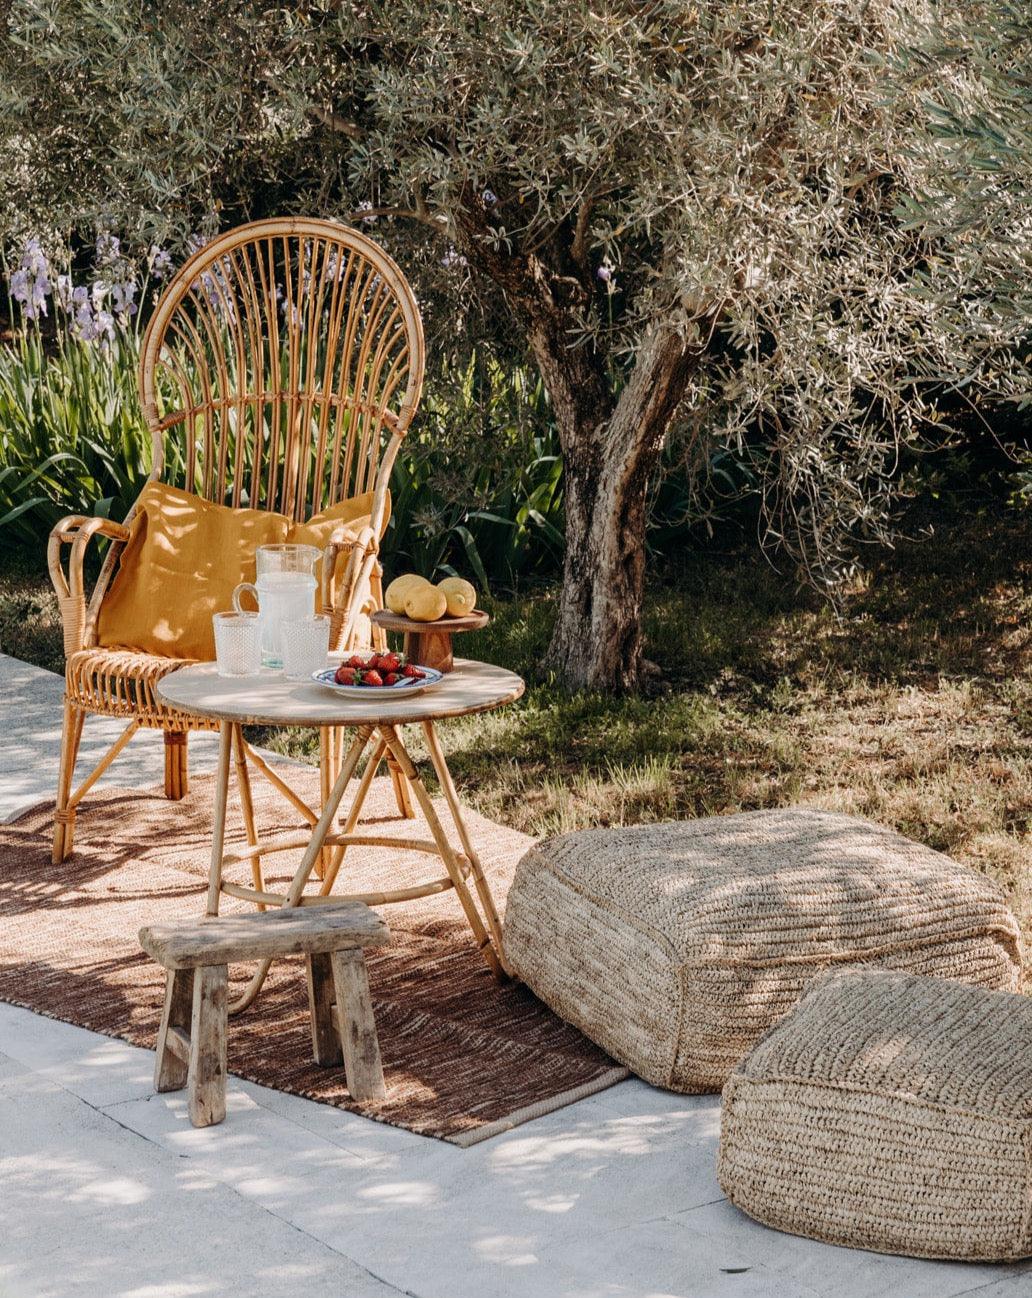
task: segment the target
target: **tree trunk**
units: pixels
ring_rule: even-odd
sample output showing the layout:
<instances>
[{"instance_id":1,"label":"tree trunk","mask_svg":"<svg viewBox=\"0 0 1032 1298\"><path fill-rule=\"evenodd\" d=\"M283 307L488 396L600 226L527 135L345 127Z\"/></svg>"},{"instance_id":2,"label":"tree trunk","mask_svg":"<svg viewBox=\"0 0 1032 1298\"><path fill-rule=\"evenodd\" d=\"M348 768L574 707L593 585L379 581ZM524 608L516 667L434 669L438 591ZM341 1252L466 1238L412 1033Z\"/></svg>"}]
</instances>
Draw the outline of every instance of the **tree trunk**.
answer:
<instances>
[{"instance_id":1,"label":"tree trunk","mask_svg":"<svg viewBox=\"0 0 1032 1298\"><path fill-rule=\"evenodd\" d=\"M563 588L548 660L566 687L626 691L637 688L641 658L647 490L672 419L700 352L685 335L668 322L657 323L646 333L619 399L615 401L604 358L588 343L574 342L590 289L573 274L557 274L534 255L509 254L487 239L481 208L474 198L457 219L459 240L468 258L503 289L511 309L524 326L549 396L560 434L564 463L565 553Z\"/></svg>"},{"instance_id":2,"label":"tree trunk","mask_svg":"<svg viewBox=\"0 0 1032 1298\"><path fill-rule=\"evenodd\" d=\"M694 356L674 329L658 328L645 340L633 371L610 418L599 421L597 413L583 417L575 427L560 425L564 454L564 488L566 539L563 587L548 660L567 686L626 692L637 688L641 664L647 493L672 417L685 391Z\"/></svg>"},{"instance_id":3,"label":"tree trunk","mask_svg":"<svg viewBox=\"0 0 1032 1298\"><path fill-rule=\"evenodd\" d=\"M641 617L644 582L645 488L595 468L564 462L566 537L563 582L558 615L547 659L567 687L628 691L637 687L641 653Z\"/></svg>"}]
</instances>

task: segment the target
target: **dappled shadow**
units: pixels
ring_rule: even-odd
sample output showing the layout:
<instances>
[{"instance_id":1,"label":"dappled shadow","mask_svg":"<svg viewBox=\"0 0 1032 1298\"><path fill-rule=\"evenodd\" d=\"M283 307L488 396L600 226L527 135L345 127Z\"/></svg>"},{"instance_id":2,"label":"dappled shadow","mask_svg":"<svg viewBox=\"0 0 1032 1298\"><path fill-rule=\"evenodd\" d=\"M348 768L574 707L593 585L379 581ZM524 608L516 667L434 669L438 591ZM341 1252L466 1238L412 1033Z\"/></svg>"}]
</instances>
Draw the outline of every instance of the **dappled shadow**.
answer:
<instances>
[{"instance_id":1,"label":"dappled shadow","mask_svg":"<svg viewBox=\"0 0 1032 1298\"><path fill-rule=\"evenodd\" d=\"M519 986L494 982L454 895L445 893L384 910L393 937L389 946L369 957L370 979L388 1085L387 1100L357 1106L346 1090L342 1068L319 1069L312 1060L304 966L298 959L277 961L253 1010L234 1018L230 1032L230 1070L247 1079L441 1137L460 1136L533 1104L613 1074L613 1061ZM212 780L204 776L178 804L159 795L116 791L88 803L79 819L76 853L59 867L49 864L51 806L40 806L12 826L0 826L0 921L5 925L5 960L0 969L0 997L149 1048L153 1043L164 980L163 971L140 953L136 935L143 924L195 917L203 911L210 853ZM339 890L403 886L444 873L444 866L419 853L385 847L351 849L345 858ZM501 902L526 838L474 815L469 826ZM398 818L389 779L380 776L373 784L368 805L370 820L386 836L429 838L427 826ZM270 837L296 826L296 813L261 780L254 787L256 819ZM267 862L266 884L281 892L301 853L281 853ZM299 770L291 777L303 795L315 800L319 772ZM230 970L235 991L242 990L253 969L242 966ZM239 840L242 832L234 817L230 839Z\"/></svg>"}]
</instances>

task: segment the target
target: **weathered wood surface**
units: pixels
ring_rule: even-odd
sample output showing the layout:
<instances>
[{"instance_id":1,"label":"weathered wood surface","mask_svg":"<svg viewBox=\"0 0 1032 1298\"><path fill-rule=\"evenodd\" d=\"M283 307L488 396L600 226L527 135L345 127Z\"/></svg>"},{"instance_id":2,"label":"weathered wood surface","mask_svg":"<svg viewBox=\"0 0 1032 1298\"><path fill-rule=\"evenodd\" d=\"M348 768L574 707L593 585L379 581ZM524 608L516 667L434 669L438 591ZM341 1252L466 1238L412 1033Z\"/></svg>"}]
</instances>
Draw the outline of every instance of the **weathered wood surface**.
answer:
<instances>
[{"instance_id":1,"label":"weathered wood surface","mask_svg":"<svg viewBox=\"0 0 1032 1298\"><path fill-rule=\"evenodd\" d=\"M321 1066L339 1065L343 1059L341 1043L333 1018L334 990L331 960L327 954L315 954L306 959L306 970L314 1061Z\"/></svg>"},{"instance_id":2,"label":"weathered wood surface","mask_svg":"<svg viewBox=\"0 0 1032 1298\"><path fill-rule=\"evenodd\" d=\"M141 948L166 969L188 969L203 966L304 954L327 953L347 947L377 946L390 941L389 927L379 916L362 903L350 902L312 907L288 907L261 913L209 917L189 924L147 926L139 931Z\"/></svg>"},{"instance_id":3,"label":"weathered wood surface","mask_svg":"<svg viewBox=\"0 0 1032 1298\"><path fill-rule=\"evenodd\" d=\"M348 1088L355 1100L379 1099L386 1095L381 1059L365 961L361 951L349 952L339 951L331 956L338 1022Z\"/></svg>"},{"instance_id":4,"label":"weathered wood surface","mask_svg":"<svg viewBox=\"0 0 1032 1298\"><path fill-rule=\"evenodd\" d=\"M186 1034L191 1020L193 993L193 973L188 970L170 970L167 976L164 1008L156 1045L155 1074L154 1087L158 1093L180 1089L186 1085L188 1074L188 1058L180 1052L178 1034Z\"/></svg>"},{"instance_id":5,"label":"weathered wood surface","mask_svg":"<svg viewBox=\"0 0 1032 1298\"><path fill-rule=\"evenodd\" d=\"M214 663L189 665L165 677L155 688L162 699L188 715L212 720L274 725L325 726L397 725L473 714L501 707L518 699L524 693L524 682L518 675L500 667L471 660L455 659L454 668L436 685L420 693L392 697L389 692L370 688L368 697L337 694L315 683L295 682L268 668L251 678L220 678Z\"/></svg>"},{"instance_id":6,"label":"weathered wood surface","mask_svg":"<svg viewBox=\"0 0 1032 1298\"><path fill-rule=\"evenodd\" d=\"M193 1001L190 1032L190 1050L188 1071L189 1089L188 1107L192 1124L196 1127L214 1125L224 1120L226 1109L225 1096L227 1070L228 971L225 963L196 969L193 978Z\"/></svg>"}]
</instances>

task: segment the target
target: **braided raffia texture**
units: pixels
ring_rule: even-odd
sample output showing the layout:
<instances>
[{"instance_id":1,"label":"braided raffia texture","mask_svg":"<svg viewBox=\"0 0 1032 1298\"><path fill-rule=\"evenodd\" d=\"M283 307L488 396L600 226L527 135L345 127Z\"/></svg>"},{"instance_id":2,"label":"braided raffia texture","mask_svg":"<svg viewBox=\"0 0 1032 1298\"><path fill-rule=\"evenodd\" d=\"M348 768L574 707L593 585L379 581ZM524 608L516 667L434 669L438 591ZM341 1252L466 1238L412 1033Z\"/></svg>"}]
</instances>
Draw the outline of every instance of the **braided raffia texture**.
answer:
<instances>
[{"instance_id":1,"label":"braided raffia texture","mask_svg":"<svg viewBox=\"0 0 1032 1298\"><path fill-rule=\"evenodd\" d=\"M1000 1260L1032 1255L1032 1001L1023 996L876 969L839 971L816 982L793 1013L769 1032L732 1075L724 1091L718 1178L731 1201L755 1218L777 1228L847 1246L925 1257Z\"/></svg>"},{"instance_id":2,"label":"braided raffia texture","mask_svg":"<svg viewBox=\"0 0 1032 1298\"><path fill-rule=\"evenodd\" d=\"M152 654L120 649L89 648L71 655L66 662L66 696L70 702L92 713L129 718L135 716L143 727L180 731L218 728L218 724L177 712L160 701L155 692L156 685L167 674L189 664L187 660L167 658Z\"/></svg>"},{"instance_id":3,"label":"braided raffia texture","mask_svg":"<svg viewBox=\"0 0 1032 1298\"><path fill-rule=\"evenodd\" d=\"M996 989L1016 988L1021 968L1020 931L997 886L974 871L891 831L853 818L818 811L778 810L630 828L586 831L546 840L532 848L521 862L506 906L505 945L507 964L542 1000L647 1081L682 1092L719 1091L736 1064L762 1034L793 1007L811 979L830 965L865 961Z\"/></svg>"}]
</instances>

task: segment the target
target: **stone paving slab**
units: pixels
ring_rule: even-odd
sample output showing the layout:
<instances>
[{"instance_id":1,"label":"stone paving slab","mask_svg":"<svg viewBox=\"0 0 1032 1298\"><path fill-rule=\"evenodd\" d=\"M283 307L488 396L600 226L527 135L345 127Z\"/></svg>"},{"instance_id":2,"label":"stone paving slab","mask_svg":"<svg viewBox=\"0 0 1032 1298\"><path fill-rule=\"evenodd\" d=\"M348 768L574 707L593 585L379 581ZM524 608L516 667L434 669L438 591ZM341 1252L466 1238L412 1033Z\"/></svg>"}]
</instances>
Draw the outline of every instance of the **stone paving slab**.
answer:
<instances>
[{"instance_id":1,"label":"stone paving slab","mask_svg":"<svg viewBox=\"0 0 1032 1298\"><path fill-rule=\"evenodd\" d=\"M0 1003L0 1296L6 1298L230 1298L240 1295L329 1298L739 1298L1017 1298L1032 1291L1028 1267L996 1267L914 1261L834 1248L768 1230L737 1212L722 1196L715 1176L719 1098L675 1096L632 1080L467 1150L235 1079L229 1081L227 1122L198 1132L189 1124L184 1093L153 1095L151 1053ZM0 655L0 819L53 794L59 740L61 680ZM161 739L147 751L145 736L112 772L111 781L143 788L161 778ZM193 740L199 770L212 765L212 738Z\"/></svg>"}]
</instances>

